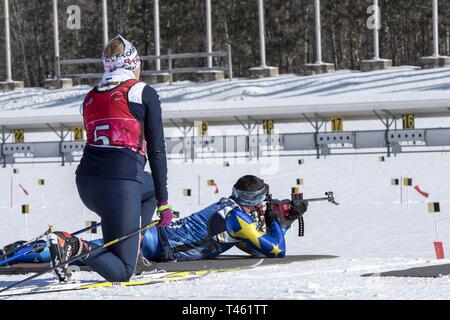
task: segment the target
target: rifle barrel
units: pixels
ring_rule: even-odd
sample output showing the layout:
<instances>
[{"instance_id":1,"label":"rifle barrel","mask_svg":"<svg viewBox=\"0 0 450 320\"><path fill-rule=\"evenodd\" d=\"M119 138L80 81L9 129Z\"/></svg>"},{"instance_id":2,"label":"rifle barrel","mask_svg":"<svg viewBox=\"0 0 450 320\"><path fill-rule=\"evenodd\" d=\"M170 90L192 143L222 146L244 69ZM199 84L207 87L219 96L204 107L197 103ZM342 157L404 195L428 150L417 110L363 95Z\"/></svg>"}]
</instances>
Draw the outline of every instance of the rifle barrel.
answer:
<instances>
[{"instance_id":1,"label":"rifle barrel","mask_svg":"<svg viewBox=\"0 0 450 320\"><path fill-rule=\"evenodd\" d=\"M305 199L303 200L308 202L315 201L319 201L330 200L330 198L328 197L320 197L322 198L317 198Z\"/></svg>"}]
</instances>

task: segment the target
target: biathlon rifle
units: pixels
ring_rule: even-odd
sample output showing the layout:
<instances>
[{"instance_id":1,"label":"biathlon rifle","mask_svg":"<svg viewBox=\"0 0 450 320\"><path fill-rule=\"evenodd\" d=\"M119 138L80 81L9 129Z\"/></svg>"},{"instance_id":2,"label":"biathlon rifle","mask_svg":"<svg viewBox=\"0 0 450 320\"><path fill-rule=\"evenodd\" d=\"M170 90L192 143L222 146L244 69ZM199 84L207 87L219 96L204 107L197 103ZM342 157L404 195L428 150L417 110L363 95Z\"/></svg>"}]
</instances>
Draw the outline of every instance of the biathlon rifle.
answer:
<instances>
[{"instance_id":1,"label":"biathlon rifle","mask_svg":"<svg viewBox=\"0 0 450 320\"><path fill-rule=\"evenodd\" d=\"M327 201L335 205L339 205L339 203L335 200L333 191L325 192L326 197L313 198L307 199L303 199L303 193L291 193L291 200L281 200L273 199L271 194L268 193L266 197L267 204L267 208L277 211L281 217L289 217L292 207L298 205L302 202L306 202L306 203L318 201ZM297 218L299 223L299 237L304 236L304 222L303 215L301 215Z\"/></svg>"}]
</instances>

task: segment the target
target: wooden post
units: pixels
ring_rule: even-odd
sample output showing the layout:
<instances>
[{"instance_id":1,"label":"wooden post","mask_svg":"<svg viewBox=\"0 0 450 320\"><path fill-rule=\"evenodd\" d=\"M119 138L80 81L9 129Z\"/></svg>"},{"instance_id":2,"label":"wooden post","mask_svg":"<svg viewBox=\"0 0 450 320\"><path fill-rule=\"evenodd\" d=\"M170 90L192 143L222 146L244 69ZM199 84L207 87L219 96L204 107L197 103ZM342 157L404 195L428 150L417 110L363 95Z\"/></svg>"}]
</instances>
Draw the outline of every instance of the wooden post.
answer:
<instances>
[{"instance_id":1,"label":"wooden post","mask_svg":"<svg viewBox=\"0 0 450 320\"><path fill-rule=\"evenodd\" d=\"M399 178L401 179L400 182L400 204L403 205L403 177Z\"/></svg>"}]
</instances>

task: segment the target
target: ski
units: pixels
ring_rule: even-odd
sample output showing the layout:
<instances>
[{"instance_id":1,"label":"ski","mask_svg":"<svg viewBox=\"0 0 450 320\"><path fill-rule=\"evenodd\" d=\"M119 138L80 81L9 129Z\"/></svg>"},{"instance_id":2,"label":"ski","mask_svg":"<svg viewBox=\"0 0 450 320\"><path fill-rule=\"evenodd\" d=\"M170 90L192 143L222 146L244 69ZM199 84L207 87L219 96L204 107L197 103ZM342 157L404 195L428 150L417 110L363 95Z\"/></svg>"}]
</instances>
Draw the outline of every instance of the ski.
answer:
<instances>
[{"instance_id":1,"label":"ski","mask_svg":"<svg viewBox=\"0 0 450 320\"><path fill-rule=\"evenodd\" d=\"M143 274L144 275L148 273L161 272L196 272L207 269L211 270L211 273L231 272L255 268L261 265L265 261L264 258L260 258L254 263L250 265L244 266L222 267L220 267L212 265L205 265L200 269L190 269L185 271L173 270L165 270L164 268L160 269L156 269L148 271L144 271ZM181 263L179 262L171 262L174 263Z\"/></svg>"},{"instance_id":2,"label":"ski","mask_svg":"<svg viewBox=\"0 0 450 320\"><path fill-rule=\"evenodd\" d=\"M421 266L405 269L392 270L381 272L361 274L362 277L404 277L427 278L439 278L445 276L450 276L450 264L437 264L435 265L431 265Z\"/></svg>"},{"instance_id":3,"label":"ski","mask_svg":"<svg viewBox=\"0 0 450 320\"><path fill-rule=\"evenodd\" d=\"M226 255L222 255L214 259L197 260L193 261L165 262L157 262L151 261L148 265L143 268L143 272L153 272L156 270L163 270L168 272L191 271L201 270L206 268L217 269L223 269L250 266L259 260L260 258L244 256ZM6 266L0 266L0 275L16 275L41 272L43 270L49 268L49 263L18 263ZM281 264L286 264L296 262L301 262L325 259L334 259L338 256L324 255L290 255L282 258L274 259L264 259L261 263L262 266ZM81 265L70 265L70 267L74 268L74 271L93 272L93 271L89 266Z\"/></svg>"},{"instance_id":4,"label":"ski","mask_svg":"<svg viewBox=\"0 0 450 320\"><path fill-rule=\"evenodd\" d=\"M191 280L201 278L212 273L218 273L231 272L255 268L259 266L263 263L264 259L263 257L253 264L248 266L214 269L213 268L193 271L185 271L167 272L163 270L155 270L150 272L146 272L140 275L133 277L130 281L124 282L92 281L88 281L84 282L80 281L71 281L67 283L54 283L43 286L30 286L14 289L0 294L0 297L7 297L49 293L84 290L120 286L125 287L140 286L168 282Z\"/></svg>"},{"instance_id":5,"label":"ski","mask_svg":"<svg viewBox=\"0 0 450 320\"><path fill-rule=\"evenodd\" d=\"M130 281L122 282L94 281L88 281L84 282L75 280L64 283L54 283L42 286L29 286L10 290L4 293L0 293L0 297L7 297L29 295L60 292L74 291L120 286L124 287L149 285L154 284L168 282L180 281L197 279L206 276L212 272L212 270L203 270L199 271L179 272L157 272L133 277Z\"/></svg>"},{"instance_id":6,"label":"ski","mask_svg":"<svg viewBox=\"0 0 450 320\"><path fill-rule=\"evenodd\" d=\"M212 273L213 272L217 273L226 272L230 272L243 270L256 268L257 267L261 265L264 261L264 258L262 258L258 260L254 264L247 266L241 266L226 268L213 269Z\"/></svg>"}]
</instances>

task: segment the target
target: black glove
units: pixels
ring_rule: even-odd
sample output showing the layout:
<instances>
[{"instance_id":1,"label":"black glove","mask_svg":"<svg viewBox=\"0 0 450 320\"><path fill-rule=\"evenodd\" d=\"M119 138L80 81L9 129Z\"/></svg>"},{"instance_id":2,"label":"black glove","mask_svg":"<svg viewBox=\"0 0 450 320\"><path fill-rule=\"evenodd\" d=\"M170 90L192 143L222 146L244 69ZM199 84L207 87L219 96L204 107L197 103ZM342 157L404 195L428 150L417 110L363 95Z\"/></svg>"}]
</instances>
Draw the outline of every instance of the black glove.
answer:
<instances>
[{"instance_id":1,"label":"black glove","mask_svg":"<svg viewBox=\"0 0 450 320\"><path fill-rule=\"evenodd\" d=\"M288 219L293 220L295 220L299 218L307 211L308 203L308 202L303 200L299 200L294 202L291 208L290 215L289 213Z\"/></svg>"},{"instance_id":2,"label":"black glove","mask_svg":"<svg viewBox=\"0 0 450 320\"><path fill-rule=\"evenodd\" d=\"M270 208L269 207L266 211L265 216L266 227L267 226L271 227L269 226L273 223L271 222L280 222L279 219L279 211L277 210L273 210Z\"/></svg>"},{"instance_id":3,"label":"black glove","mask_svg":"<svg viewBox=\"0 0 450 320\"><path fill-rule=\"evenodd\" d=\"M47 247L43 244L39 243L34 249L36 253L40 253Z\"/></svg>"}]
</instances>

